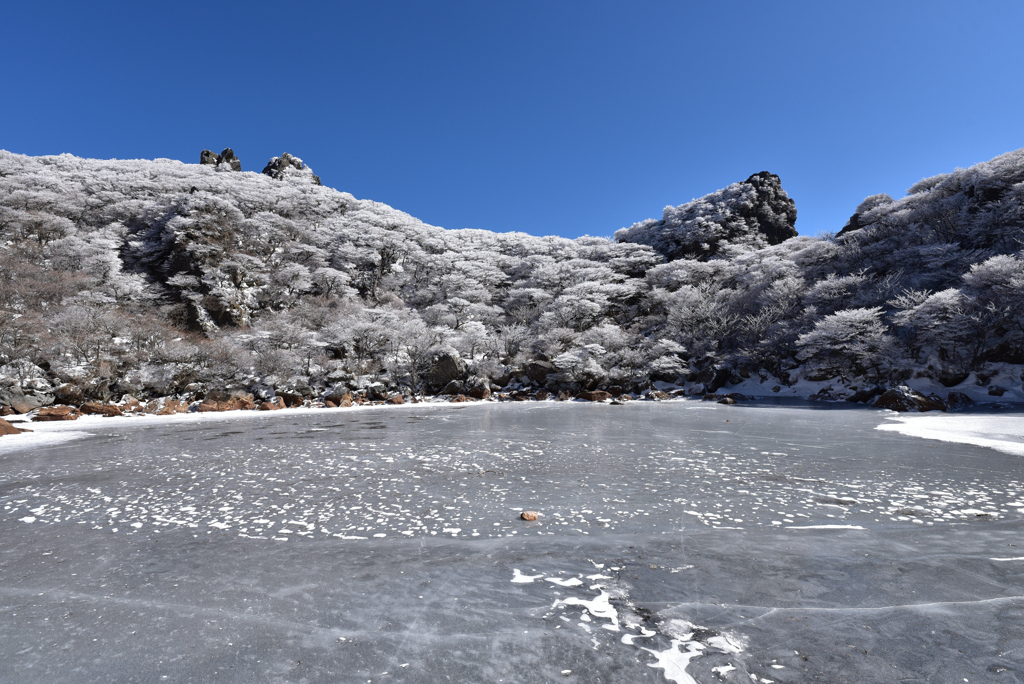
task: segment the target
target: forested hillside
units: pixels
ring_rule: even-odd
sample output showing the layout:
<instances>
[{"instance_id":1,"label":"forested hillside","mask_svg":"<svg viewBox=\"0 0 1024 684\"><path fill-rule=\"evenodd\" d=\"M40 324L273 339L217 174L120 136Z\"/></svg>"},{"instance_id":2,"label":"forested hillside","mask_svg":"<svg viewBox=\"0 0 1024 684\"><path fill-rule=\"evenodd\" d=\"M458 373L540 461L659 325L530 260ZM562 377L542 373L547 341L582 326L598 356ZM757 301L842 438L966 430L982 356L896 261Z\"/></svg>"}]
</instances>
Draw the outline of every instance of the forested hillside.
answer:
<instances>
[{"instance_id":1,"label":"forested hillside","mask_svg":"<svg viewBox=\"0 0 1024 684\"><path fill-rule=\"evenodd\" d=\"M796 209L775 175L762 173L603 238L563 238L436 228L388 206L324 187L308 167L289 155L273 159L262 174L238 171L233 154L190 165L171 160L87 160L66 155L34 158L0 151L0 403L50 404L60 384L97 399L168 396L231 388L318 396L340 385L356 390L376 382L404 394L480 387L537 388L568 392L616 386L633 393L666 381L694 395L741 383L799 394L800 381L831 382L835 398L855 389L920 381L1019 394L1024 346L1024 149L978 165L920 181L899 201L881 194L866 199L836 236L796 237Z\"/></svg>"}]
</instances>

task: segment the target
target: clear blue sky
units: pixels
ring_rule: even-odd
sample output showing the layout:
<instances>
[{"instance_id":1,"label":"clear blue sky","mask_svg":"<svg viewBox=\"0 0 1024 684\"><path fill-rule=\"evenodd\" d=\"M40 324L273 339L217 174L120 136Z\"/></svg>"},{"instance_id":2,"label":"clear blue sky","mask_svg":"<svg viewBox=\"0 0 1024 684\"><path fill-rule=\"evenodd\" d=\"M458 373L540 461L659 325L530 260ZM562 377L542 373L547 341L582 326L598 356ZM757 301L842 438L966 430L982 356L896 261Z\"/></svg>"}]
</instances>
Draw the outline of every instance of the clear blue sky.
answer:
<instances>
[{"instance_id":1,"label":"clear blue sky","mask_svg":"<svg viewBox=\"0 0 1024 684\"><path fill-rule=\"evenodd\" d=\"M259 171L270 157L287 151L303 158L330 186L392 205L437 226L566 235L603 235L762 170L776 172L797 204L801 234L839 229L862 198L881 191L898 197L920 179L1024 146L1024 2L599 2L376 2L5 2L0 8L5 60L0 95L0 148L32 155L64 153L100 158L176 158L195 164L203 148L233 147L247 170Z\"/></svg>"}]
</instances>

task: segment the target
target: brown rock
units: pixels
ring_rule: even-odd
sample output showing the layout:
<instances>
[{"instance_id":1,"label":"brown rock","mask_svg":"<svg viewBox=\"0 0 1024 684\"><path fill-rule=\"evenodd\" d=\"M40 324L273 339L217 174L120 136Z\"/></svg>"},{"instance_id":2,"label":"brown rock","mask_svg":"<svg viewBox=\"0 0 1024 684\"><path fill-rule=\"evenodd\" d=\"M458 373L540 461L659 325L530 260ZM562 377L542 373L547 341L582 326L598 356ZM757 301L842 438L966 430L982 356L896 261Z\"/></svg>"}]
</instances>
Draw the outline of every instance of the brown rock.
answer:
<instances>
[{"instance_id":1,"label":"brown rock","mask_svg":"<svg viewBox=\"0 0 1024 684\"><path fill-rule=\"evenodd\" d=\"M61 404L75 406L80 406L85 400L84 394L81 388L71 383L66 383L57 387L54 391L55 401Z\"/></svg>"},{"instance_id":2,"label":"brown rock","mask_svg":"<svg viewBox=\"0 0 1024 684\"><path fill-rule=\"evenodd\" d=\"M299 394L284 392L278 392L278 396L275 397L284 401L283 407L298 407L303 405L303 397Z\"/></svg>"},{"instance_id":3,"label":"brown rock","mask_svg":"<svg viewBox=\"0 0 1024 684\"><path fill-rule=\"evenodd\" d=\"M520 518L525 521L535 521L538 519L539 513L535 511L524 511L520 514Z\"/></svg>"},{"instance_id":4,"label":"brown rock","mask_svg":"<svg viewBox=\"0 0 1024 684\"><path fill-rule=\"evenodd\" d=\"M731 397L727 396L725 398L719 399L717 403L727 405L733 405L737 404L737 401Z\"/></svg>"},{"instance_id":5,"label":"brown rock","mask_svg":"<svg viewBox=\"0 0 1024 684\"><path fill-rule=\"evenodd\" d=\"M166 399L162 407L158 408L157 415L170 415L187 412L189 406L187 402L173 399Z\"/></svg>"},{"instance_id":6,"label":"brown rock","mask_svg":"<svg viewBox=\"0 0 1024 684\"><path fill-rule=\"evenodd\" d=\"M481 384L473 387L467 392L467 395L478 400L485 400L491 397L491 390L485 385Z\"/></svg>"},{"instance_id":7,"label":"brown rock","mask_svg":"<svg viewBox=\"0 0 1024 684\"><path fill-rule=\"evenodd\" d=\"M468 401L467 396L460 394L451 398L450 401L452 403L464 403Z\"/></svg>"},{"instance_id":8,"label":"brown rock","mask_svg":"<svg viewBox=\"0 0 1024 684\"><path fill-rule=\"evenodd\" d=\"M95 402L87 402L81 406L81 413L89 415L100 415L106 417L114 417L124 415L118 406L110 404L103 404Z\"/></svg>"},{"instance_id":9,"label":"brown rock","mask_svg":"<svg viewBox=\"0 0 1024 684\"><path fill-rule=\"evenodd\" d=\"M570 397L567 392L563 391L561 391L558 395L558 401L566 401L570 399Z\"/></svg>"},{"instance_id":10,"label":"brown rock","mask_svg":"<svg viewBox=\"0 0 1024 684\"><path fill-rule=\"evenodd\" d=\"M130 395L126 395L122 398L121 409L123 413L134 412L140 412L143 410L140 402L134 397Z\"/></svg>"},{"instance_id":11,"label":"brown rock","mask_svg":"<svg viewBox=\"0 0 1024 684\"><path fill-rule=\"evenodd\" d=\"M197 407L197 412L203 413L206 412L217 412L222 410L220 407L220 402L212 401L210 399L206 399Z\"/></svg>"},{"instance_id":12,"label":"brown rock","mask_svg":"<svg viewBox=\"0 0 1024 684\"><path fill-rule=\"evenodd\" d=\"M5 416L14 415L15 411L10 407L6 405L0 405L0 416Z\"/></svg>"},{"instance_id":13,"label":"brown rock","mask_svg":"<svg viewBox=\"0 0 1024 684\"><path fill-rule=\"evenodd\" d=\"M398 405L404 404L404 398L400 395L394 395L386 400L386 402L391 404Z\"/></svg>"},{"instance_id":14,"label":"brown rock","mask_svg":"<svg viewBox=\"0 0 1024 684\"><path fill-rule=\"evenodd\" d=\"M703 395L702 400L705 401L716 401L721 398L715 393L710 393Z\"/></svg>"},{"instance_id":15,"label":"brown rock","mask_svg":"<svg viewBox=\"0 0 1024 684\"><path fill-rule=\"evenodd\" d=\"M60 405L41 408L33 418L33 421L53 421L74 420L78 418L81 414L76 408Z\"/></svg>"},{"instance_id":16,"label":"brown rock","mask_svg":"<svg viewBox=\"0 0 1024 684\"><path fill-rule=\"evenodd\" d=\"M607 388L608 393L613 397L617 398L625 392L621 386L614 385Z\"/></svg>"},{"instance_id":17,"label":"brown rock","mask_svg":"<svg viewBox=\"0 0 1024 684\"><path fill-rule=\"evenodd\" d=\"M545 390L539 390L535 395L535 399L538 401L544 401L548 399L551 395L551 393Z\"/></svg>"},{"instance_id":18,"label":"brown rock","mask_svg":"<svg viewBox=\"0 0 1024 684\"><path fill-rule=\"evenodd\" d=\"M648 397L657 400L666 400L671 398L670 395L663 391L657 390L652 390L648 393Z\"/></svg>"},{"instance_id":19,"label":"brown rock","mask_svg":"<svg viewBox=\"0 0 1024 684\"><path fill-rule=\"evenodd\" d=\"M268 402L263 402L258 406L258 410L265 411L279 410L282 408L275 403L267 401Z\"/></svg>"},{"instance_id":20,"label":"brown rock","mask_svg":"<svg viewBox=\"0 0 1024 684\"><path fill-rule=\"evenodd\" d=\"M325 400L324 403L324 407L329 408L336 408L337 406L333 401L329 400Z\"/></svg>"},{"instance_id":21,"label":"brown rock","mask_svg":"<svg viewBox=\"0 0 1024 684\"><path fill-rule=\"evenodd\" d=\"M610 399L611 395L607 392L600 390L596 390L592 391L585 391L578 394L577 398L589 401L604 401Z\"/></svg>"},{"instance_id":22,"label":"brown rock","mask_svg":"<svg viewBox=\"0 0 1024 684\"><path fill-rule=\"evenodd\" d=\"M353 404L353 396L349 393L343 394L338 404L339 407L351 407Z\"/></svg>"},{"instance_id":23,"label":"brown rock","mask_svg":"<svg viewBox=\"0 0 1024 684\"><path fill-rule=\"evenodd\" d=\"M0 419L0 436L5 435L18 434L22 431L15 427L10 423L6 420Z\"/></svg>"}]
</instances>

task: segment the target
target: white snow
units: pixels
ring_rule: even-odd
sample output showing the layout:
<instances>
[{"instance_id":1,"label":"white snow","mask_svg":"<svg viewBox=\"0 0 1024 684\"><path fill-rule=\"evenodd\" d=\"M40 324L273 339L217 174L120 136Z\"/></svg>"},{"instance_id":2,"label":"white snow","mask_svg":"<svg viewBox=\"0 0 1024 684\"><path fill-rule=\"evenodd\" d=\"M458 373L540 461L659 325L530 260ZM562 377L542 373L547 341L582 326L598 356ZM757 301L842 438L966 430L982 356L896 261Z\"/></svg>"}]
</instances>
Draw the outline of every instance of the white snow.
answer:
<instances>
[{"instance_id":1,"label":"white snow","mask_svg":"<svg viewBox=\"0 0 1024 684\"><path fill-rule=\"evenodd\" d=\"M877 426L877 430L896 432L901 434L940 441L986 447L1010 454L1024 456L1024 421L1019 413L1004 413L997 415L950 415L946 414L934 415L909 415L903 414L891 416L890 421Z\"/></svg>"}]
</instances>

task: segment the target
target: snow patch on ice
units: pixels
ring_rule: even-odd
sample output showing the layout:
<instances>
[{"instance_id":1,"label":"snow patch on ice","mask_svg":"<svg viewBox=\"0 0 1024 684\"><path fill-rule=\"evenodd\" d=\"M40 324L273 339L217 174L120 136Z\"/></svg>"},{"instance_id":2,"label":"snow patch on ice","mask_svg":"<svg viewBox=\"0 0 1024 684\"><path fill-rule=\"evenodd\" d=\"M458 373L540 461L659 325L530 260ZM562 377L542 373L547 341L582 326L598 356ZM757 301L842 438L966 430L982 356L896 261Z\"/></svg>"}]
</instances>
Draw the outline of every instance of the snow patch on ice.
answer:
<instances>
[{"instance_id":1,"label":"snow patch on ice","mask_svg":"<svg viewBox=\"0 0 1024 684\"><path fill-rule=\"evenodd\" d=\"M6 435L0 442L0 454L10 453L27 449L37 449L49 447L76 440L91 436L90 432L78 431L46 432L36 431L29 433L22 433L15 435ZM26 429L38 430L34 422L31 427ZM23 425L18 422L18 426Z\"/></svg>"},{"instance_id":2,"label":"snow patch on ice","mask_svg":"<svg viewBox=\"0 0 1024 684\"><path fill-rule=\"evenodd\" d=\"M542 578L543 574L535 575L525 575L518 569L513 569L513 577L511 580L512 583L522 583L520 584L533 583L537 579Z\"/></svg>"},{"instance_id":3,"label":"snow patch on ice","mask_svg":"<svg viewBox=\"0 0 1024 684\"><path fill-rule=\"evenodd\" d=\"M878 430L894 432L910 436L953 443L966 444L991 448L1002 452L1024 457L1024 421L1020 413L1012 414L1002 413L998 415L905 415L890 416L891 421L877 426Z\"/></svg>"}]
</instances>

